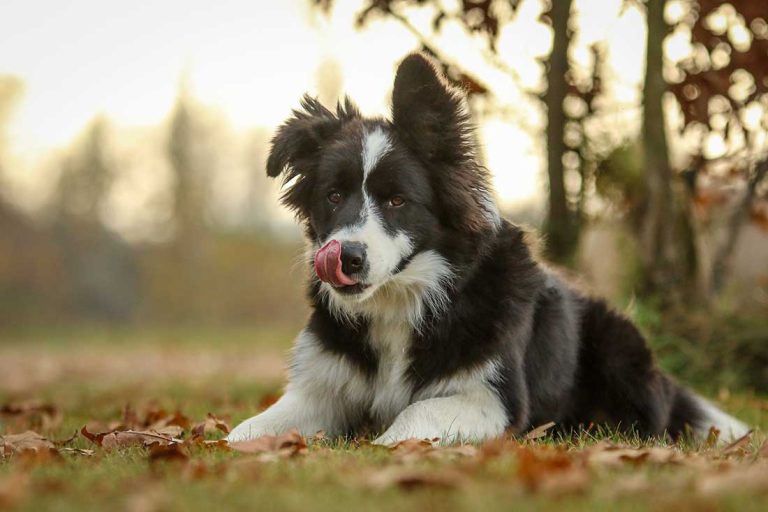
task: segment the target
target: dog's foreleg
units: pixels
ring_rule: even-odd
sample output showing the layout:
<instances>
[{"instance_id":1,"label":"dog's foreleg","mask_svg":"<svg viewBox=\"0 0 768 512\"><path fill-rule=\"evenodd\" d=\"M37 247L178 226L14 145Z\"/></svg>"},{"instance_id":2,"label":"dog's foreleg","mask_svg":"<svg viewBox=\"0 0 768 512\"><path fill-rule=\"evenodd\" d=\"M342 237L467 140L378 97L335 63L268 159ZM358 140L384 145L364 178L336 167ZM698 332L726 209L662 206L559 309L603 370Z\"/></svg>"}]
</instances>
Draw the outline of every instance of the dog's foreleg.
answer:
<instances>
[{"instance_id":1,"label":"dog's foreleg","mask_svg":"<svg viewBox=\"0 0 768 512\"><path fill-rule=\"evenodd\" d=\"M507 413L496 392L490 386L484 385L476 389L445 397L425 399L411 404L398 415L393 423L374 443L388 445L410 438L425 439L439 439L442 444L478 441L499 436L503 433L508 422Z\"/></svg>"},{"instance_id":2,"label":"dog's foreleg","mask_svg":"<svg viewBox=\"0 0 768 512\"><path fill-rule=\"evenodd\" d=\"M329 406L324 399L318 402L317 397L309 396L303 390L291 389L290 385L285 394L275 403L262 413L244 421L231 431L227 437L228 441L232 442L249 440L266 435L277 435L295 429L305 436L313 435L319 431L325 431L334 434L338 423L337 419L333 417L331 409L322 409Z\"/></svg>"},{"instance_id":3,"label":"dog's foreleg","mask_svg":"<svg viewBox=\"0 0 768 512\"><path fill-rule=\"evenodd\" d=\"M263 413L244 421L231 431L227 439L231 441L243 441L266 435L275 435L294 429L307 436L323 431L330 436L342 434L357 424L364 410L360 402L367 399L365 381L359 372L342 357L323 350L314 334L306 330L298 336L294 349L289 381L284 395Z\"/></svg>"}]
</instances>

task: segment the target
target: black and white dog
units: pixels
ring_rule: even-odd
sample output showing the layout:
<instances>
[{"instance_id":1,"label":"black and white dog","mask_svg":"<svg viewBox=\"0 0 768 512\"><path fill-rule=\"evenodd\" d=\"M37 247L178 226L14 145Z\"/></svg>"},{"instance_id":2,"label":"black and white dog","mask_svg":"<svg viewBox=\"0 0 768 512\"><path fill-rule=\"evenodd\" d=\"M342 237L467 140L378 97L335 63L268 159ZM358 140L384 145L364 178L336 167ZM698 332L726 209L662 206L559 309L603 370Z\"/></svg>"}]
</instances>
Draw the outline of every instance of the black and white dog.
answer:
<instances>
[{"instance_id":1,"label":"black and white dog","mask_svg":"<svg viewBox=\"0 0 768 512\"><path fill-rule=\"evenodd\" d=\"M636 326L602 302L583 295L533 259L522 230L499 216L485 169L478 164L472 130L463 95L449 86L426 57L413 53L400 64L394 81L392 120L364 118L348 99L332 113L310 96L278 130L266 168L272 178L284 173L284 203L298 214L310 243L314 274L310 285L311 317L295 343L289 381L283 397L264 412L239 424L229 435L230 442L297 429L307 436L323 430L329 435L353 433L371 422L382 433L375 442L387 445L408 438L440 438L441 442L476 441L554 421L564 430L594 423L635 430L645 436L678 435L689 427L702 436L714 425L725 439L743 435L749 428L661 373Z\"/></svg>"}]
</instances>

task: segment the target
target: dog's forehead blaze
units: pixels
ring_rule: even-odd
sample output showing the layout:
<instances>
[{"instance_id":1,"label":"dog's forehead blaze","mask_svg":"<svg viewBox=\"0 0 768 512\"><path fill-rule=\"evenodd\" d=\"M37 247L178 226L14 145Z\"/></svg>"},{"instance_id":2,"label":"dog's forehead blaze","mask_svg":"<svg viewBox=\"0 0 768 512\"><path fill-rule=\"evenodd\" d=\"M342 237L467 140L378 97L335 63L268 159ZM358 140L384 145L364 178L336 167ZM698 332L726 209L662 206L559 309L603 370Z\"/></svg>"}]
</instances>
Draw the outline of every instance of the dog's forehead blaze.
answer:
<instances>
[{"instance_id":1,"label":"dog's forehead blaze","mask_svg":"<svg viewBox=\"0 0 768 512\"><path fill-rule=\"evenodd\" d=\"M390 137L382 127L375 127L364 132L362 140L362 150L361 154L363 175L365 180L383 157L385 155L392 150L392 143Z\"/></svg>"}]
</instances>

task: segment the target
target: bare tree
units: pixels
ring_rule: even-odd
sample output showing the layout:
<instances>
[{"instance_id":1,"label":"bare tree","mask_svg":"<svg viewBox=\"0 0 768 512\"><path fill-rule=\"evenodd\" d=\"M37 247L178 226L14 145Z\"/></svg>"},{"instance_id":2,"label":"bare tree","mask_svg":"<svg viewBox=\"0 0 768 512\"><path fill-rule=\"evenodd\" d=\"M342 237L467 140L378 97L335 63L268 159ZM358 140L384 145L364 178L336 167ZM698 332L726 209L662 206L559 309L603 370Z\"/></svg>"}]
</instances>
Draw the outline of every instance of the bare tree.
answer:
<instances>
[{"instance_id":1,"label":"bare tree","mask_svg":"<svg viewBox=\"0 0 768 512\"><path fill-rule=\"evenodd\" d=\"M666 91L666 85L663 75L663 43L669 29L664 19L665 0L649 0L646 4L646 12L648 32L646 47L646 67L643 93L644 97L643 108L642 143L646 182L646 193L647 203L645 207L640 248L641 259L645 268L644 274L647 281L647 287L655 290L669 289L676 280L679 269L677 261L679 251L676 246L677 239L674 234L675 222L675 206L672 187L673 183L669 160L663 103L663 96Z\"/></svg>"},{"instance_id":2,"label":"bare tree","mask_svg":"<svg viewBox=\"0 0 768 512\"><path fill-rule=\"evenodd\" d=\"M551 19L554 39L552 51L548 62L547 79L547 90L544 96L544 100L547 110L547 127L546 131L547 149L547 170L549 182L549 197L546 230L548 243L547 249L552 259L563 260L571 255L578 240L578 228L575 217L568 205L566 194L563 159L567 149L564 138L567 119L563 105L570 86L566 79L569 70L568 55L570 36L568 25L571 7L571 0L552 0L549 15Z\"/></svg>"}]
</instances>

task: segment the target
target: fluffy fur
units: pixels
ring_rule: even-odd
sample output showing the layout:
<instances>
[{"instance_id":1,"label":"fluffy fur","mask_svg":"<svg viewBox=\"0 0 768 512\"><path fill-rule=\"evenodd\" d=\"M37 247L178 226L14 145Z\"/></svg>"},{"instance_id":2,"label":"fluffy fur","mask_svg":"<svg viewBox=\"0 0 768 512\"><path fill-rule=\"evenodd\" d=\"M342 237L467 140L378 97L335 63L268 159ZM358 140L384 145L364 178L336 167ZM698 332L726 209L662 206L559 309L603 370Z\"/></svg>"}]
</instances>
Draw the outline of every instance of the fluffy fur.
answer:
<instances>
[{"instance_id":1,"label":"fluffy fur","mask_svg":"<svg viewBox=\"0 0 768 512\"><path fill-rule=\"evenodd\" d=\"M385 445L409 438L439 438L444 442L475 441L497 436L507 430L518 433L553 420L563 431L598 422L622 429L633 429L644 436L679 435L689 427L702 436L714 425L727 439L745 434L748 428L659 371L641 334L629 320L600 301L583 295L533 258L521 229L501 218L493 200L487 171L477 163L473 134L462 94L448 86L427 58L415 53L400 63L394 82L392 120L364 118L348 99L333 113L308 96L276 134L266 170L272 178L282 174L286 183L283 201L303 223L312 254L331 240L353 245L365 255L364 263L342 269L358 284L336 287L312 277L308 290L313 311L295 346L286 394L266 411L242 423L229 434L231 442L296 429L308 436L321 430L332 436L356 433L372 423L381 435L376 441Z\"/></svg>"}]
</instances>

